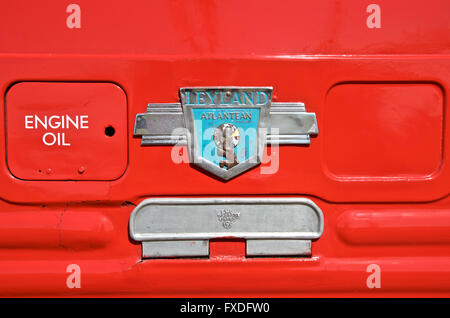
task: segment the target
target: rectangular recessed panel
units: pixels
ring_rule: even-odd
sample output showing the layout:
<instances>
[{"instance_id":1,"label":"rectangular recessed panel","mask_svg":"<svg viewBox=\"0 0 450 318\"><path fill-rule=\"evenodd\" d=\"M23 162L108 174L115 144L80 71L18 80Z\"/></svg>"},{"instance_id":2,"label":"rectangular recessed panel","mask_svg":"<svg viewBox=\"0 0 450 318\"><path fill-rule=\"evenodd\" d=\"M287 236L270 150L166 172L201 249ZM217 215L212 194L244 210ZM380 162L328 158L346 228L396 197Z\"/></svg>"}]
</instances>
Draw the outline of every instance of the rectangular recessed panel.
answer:
<instances>
[{"instance_id":1,"label":"rectangular recessed panel","mask_svg":"<svg viewBox=\"0 0 450 318\"><path fill-rule=\"evenodd\" d=\"M46 82L21 82L12 86L6 94L7 160L11 173L18 178L29 180L115 180L123 174L127 165L127 104L125 92L117 85L110 83L68 83Z\"/></svg>"},{"instance_id":2,"label":"rectangular recessed panel","mask_svg":"<svg viewBox=\"0 0 450 318\"><path fill-rule=\"evenodd\" d=\"M436 172L440 167L442 155L443 93L438 85L423 83L405 83L401 84L385 83L356 83L354 84L340 84L333 87L328 93L323 121L322 132L324 140L324 158L327 169L333 175L339 178L369 177L413 177L424 178Z\"/></svg>"}]
</instances>

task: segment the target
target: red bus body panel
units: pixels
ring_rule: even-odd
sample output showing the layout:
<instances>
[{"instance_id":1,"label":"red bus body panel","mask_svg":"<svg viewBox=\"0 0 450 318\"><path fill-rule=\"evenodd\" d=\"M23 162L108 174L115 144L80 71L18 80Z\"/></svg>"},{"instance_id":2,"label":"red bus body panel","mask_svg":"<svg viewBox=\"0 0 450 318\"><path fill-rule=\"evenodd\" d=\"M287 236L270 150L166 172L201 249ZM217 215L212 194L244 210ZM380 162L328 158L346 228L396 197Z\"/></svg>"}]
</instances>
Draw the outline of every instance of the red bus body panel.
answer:
<instances>
[{"instance_id":1,"label":"red bus body panel","mask_svg":"<svg viewBox=\"0 0 450 318\"><path fill-rule=\"evenodd\" d=\"M66 25L68 1L0 1L0 89L2 93L0 119L0 283L0 296L139 296L162 297L253 297L352 296L450 296L450 169L446 150L450 149L447 93L450 89L450 3L446 1L375 1L381 9L381 28L367 27L369 1L100 1L75 0L81 9L81 27L71 29ZM308 112L316 113L319 131L308 146L280 146L278 172L262 175L258 166L225 183L185 163L173 163L170 146L143 147L133 131L136 114L145 112L148 103L179 103L178 88L193 86L273 86L273 102L304 102ZM141 259L141 244L129 238L128 220L135 206L148 197L219 197L302 197L311 199L324 213L324 231L322 237L312 243L312 257L281 257L245 258L243 240L211 241L209 259ZM8 119L15 85L26 82L51 83L108 83L123 92L123 111L114 111L114 101L97 113L115 119L119 151L109 151L88 140L103 137L103 126L84 138L84 147L67 150L66 156L50 158L45 150L36 151L36 138L11 139L15 132L26 134L26 129ZM29 154L30 165L43 162L42 177L33 177L14 166L22 151ZM81 270L81 288L68 288L69 264L77 264ZM377 264L381 270L381 288L368 288L369 264ZM61 161L78 154L84 153L88 164L85 173ZM58 91L62 101L70 98L71 92ZM50 175L61 171L62 180ZM25 156L20 165L27 165Z\"/></svg>"}]
</instances>

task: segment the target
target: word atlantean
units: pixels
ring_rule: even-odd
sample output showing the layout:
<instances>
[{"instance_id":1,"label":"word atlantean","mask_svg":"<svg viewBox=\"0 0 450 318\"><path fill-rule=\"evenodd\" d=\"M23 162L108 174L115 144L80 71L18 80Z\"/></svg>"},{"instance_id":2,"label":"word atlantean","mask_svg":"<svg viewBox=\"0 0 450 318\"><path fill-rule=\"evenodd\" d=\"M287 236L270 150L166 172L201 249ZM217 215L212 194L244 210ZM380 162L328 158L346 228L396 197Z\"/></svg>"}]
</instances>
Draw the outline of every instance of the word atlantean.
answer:
<instances>
[{"instance_id":1,"label":"word atlantean","mask_svg":"<svg viewBox=\"0 0 450 318\"><path fill-rule=\"evenodd\" d=\"M71 144L67 141L65 132L64 131L71 129L71 130L88 129L88 115L77 115L73 116L65 115L46 115L42 116L34 115L24 115L25 129L32 129L47 130L51 129L53 131L45 132L42 136L42 141L45 146L71 146Z\"/></svg>"},{"instance_id":2,"label":"word atlantean","mask_svg":"<svg viewBox=\"0 0 450 318\"><path fill-rule=\"evenodd\" d=\"M250 119L252 118L252 114L250 112L246 112L234 111L232 112L220 112L216 113L212 112L204 112L201 117L200 119L216 120L229 119L233 120L233 119L237 120Z\"/></svg>"}]
</instances>

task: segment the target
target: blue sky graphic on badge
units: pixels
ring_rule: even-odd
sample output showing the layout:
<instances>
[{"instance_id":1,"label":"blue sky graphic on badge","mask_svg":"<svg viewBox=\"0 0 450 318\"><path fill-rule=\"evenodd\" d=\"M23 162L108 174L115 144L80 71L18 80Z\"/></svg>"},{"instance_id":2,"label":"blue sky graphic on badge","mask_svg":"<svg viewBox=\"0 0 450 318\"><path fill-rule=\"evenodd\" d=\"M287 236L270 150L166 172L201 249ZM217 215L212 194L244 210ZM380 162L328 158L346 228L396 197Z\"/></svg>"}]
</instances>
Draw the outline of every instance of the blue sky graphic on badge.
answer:
<instances>
[{"instance_id":1,"label":"blue sky graphic on badge","mask_svg":"<svg viewBox=\"0 0 450 318\"><path fill-rule=\"evenodd\" d=\"M213 163L223 169L228 170L237 165L255 156L257 151L258 131L257 133L260 116L260 108L244 108L240 107L234 108L215 108L193 108L192 111L194 123L195 139L199 156Z\"/></svg>"}]
</instances>

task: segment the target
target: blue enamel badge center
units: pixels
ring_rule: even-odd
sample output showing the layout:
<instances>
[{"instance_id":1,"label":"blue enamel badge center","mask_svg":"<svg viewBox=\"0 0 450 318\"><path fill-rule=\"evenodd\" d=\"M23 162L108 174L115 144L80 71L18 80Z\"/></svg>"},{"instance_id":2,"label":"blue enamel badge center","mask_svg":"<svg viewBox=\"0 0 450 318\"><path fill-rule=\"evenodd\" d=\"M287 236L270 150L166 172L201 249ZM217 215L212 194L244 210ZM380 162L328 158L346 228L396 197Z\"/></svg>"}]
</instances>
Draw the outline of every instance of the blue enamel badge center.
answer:
<instances>
[{"instance_id":1,"label":"blue enamel badge center","mask_svg":"<svg viewBox=\"0 0 450 318\"><path fill-rule=\"evenodd\" d=\"M223 88L184 88L180 90L182 104L186 125L190 133L190 139L188 143L191 161L202 168L226 180L231 178L260 163L265 140L265 132L260 128L266 128L272 94L272 88L242 88L227 87Z\"/></svg>"}]
</instances>

